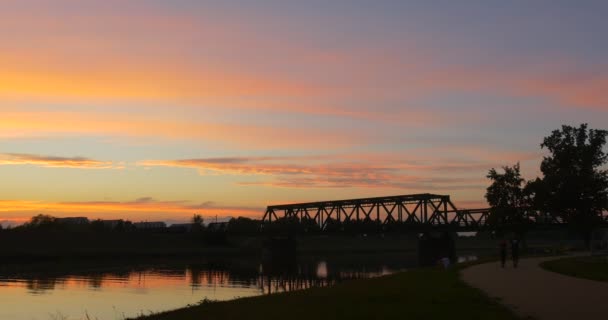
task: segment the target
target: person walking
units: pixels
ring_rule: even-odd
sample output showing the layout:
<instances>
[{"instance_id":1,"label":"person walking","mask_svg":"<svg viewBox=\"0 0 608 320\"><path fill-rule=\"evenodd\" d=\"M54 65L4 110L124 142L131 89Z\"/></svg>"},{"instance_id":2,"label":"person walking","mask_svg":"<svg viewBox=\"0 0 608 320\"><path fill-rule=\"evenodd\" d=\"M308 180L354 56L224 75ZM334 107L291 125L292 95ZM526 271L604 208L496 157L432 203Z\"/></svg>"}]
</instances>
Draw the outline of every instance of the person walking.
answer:
<instances>
[{"instance_id":1,"label":"person walking","mask_svg":"<svg viewBox=\"0 0 608 320\"><path fill-rule=\"evenodd\" d=\"M501 264L502 268L504 268L506 263L507 253L507 241L503 238L499 244L500 254L501 260Z\"/></svg>"},{"instance_id":2,"label":"person walking","mask_svg":"<svg viewBox=\"0 0 608 320\"><path fill-rule=\"evenodd\" d=\"M511 248L513 263L514 268L517 268L519 259L519 241L517 238L513 238L511 241Z\"/></svg>"}]
</instances>

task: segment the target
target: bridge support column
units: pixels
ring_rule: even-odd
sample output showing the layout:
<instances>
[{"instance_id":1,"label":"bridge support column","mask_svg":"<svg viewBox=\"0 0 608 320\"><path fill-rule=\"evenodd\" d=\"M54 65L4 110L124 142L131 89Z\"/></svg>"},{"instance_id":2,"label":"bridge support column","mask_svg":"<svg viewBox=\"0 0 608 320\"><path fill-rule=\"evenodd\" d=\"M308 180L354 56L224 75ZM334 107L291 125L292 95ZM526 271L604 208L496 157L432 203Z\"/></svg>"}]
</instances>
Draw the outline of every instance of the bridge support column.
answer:
<instances>
[{"instance_id":1,"label":"bridge support column","mask_svg":"<svg viewBox=\"0 0 608 320\"><path fill-rule=\"evenodd\" d=\"M456 262L455 242L454 239L449 232L444 231L442 232L425 232L420 235L418 239L418 259L419 265L424 267L437 265L442 258L449 258L452 264Z\"/></svg>"}]
</instances>

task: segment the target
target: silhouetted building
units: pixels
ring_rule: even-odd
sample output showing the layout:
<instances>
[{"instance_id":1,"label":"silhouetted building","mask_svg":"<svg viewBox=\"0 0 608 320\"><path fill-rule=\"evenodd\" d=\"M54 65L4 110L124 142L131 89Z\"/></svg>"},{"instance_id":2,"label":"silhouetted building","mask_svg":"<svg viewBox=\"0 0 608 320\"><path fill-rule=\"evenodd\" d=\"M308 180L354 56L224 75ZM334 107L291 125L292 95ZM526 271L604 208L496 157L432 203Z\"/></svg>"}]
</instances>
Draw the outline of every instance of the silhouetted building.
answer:
<instances>
[{"instance_id":1,"label":"silhouetted building","mask_svg":"<svg viewBox=\"0 0 608 320\"><path fill-rule=\"evenodd\" d=\"M193 228L194 224L192 223L181 223L179 224L173 224L169 226L170 231L175 232L191 232Z\"/></svg>"},{"instance_id":2,"label":"silhouetted building","mask_svg":"<svg viewBox=\"0 0 608 320\"><path fill-rule=\"evenodd\" d=\"M101 222L105 228L111 229L115 229L119 224L124 223L124 220L120 219L115 219L117 220L101 220Z\"/></svg>"},{"instance_id":3,"label":"silhouetted building","mask_svg":"<svg viewBox=\"0 0 608 320\"><path fill-rule=\"evenodd\" d=\"M57 218L56 220L58 223L72 225L85 225L89 224L89 219L85 217L66 217L64 218Z\"/></svg>"},{"instance_id":4,"label":"silhouetted building","mask_svg":"<svg viewBox=\"0 0 608 320\"><path fill-rule=\"evenodd\" d=\"M167 225L163 222L137 222L132 225L138 230L152 230L165 229Z\"/></svg>"}]
</instances>

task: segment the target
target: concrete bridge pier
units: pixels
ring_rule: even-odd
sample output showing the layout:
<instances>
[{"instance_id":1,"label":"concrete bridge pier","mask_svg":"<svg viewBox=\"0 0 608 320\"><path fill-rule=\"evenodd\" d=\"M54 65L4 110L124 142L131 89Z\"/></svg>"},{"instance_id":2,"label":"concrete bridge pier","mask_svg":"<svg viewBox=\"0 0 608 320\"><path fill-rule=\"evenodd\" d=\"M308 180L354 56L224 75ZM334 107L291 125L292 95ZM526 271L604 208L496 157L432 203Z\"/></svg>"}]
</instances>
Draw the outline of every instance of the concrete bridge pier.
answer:
<instances>
[{"instance_id":1,"label":"concrete bridge pier","mask_svg":"<svg viewBox=\"0 0 608 320\"><path fill-rule=\"evenodd\" d=\"M440 263L440 260L447 257L453 265L456 261L455 241L453 236L447 231L436 232L425 232L420 234L418 238L418 264L423 267L434 266Z\"/></svg>"}]
</instances>

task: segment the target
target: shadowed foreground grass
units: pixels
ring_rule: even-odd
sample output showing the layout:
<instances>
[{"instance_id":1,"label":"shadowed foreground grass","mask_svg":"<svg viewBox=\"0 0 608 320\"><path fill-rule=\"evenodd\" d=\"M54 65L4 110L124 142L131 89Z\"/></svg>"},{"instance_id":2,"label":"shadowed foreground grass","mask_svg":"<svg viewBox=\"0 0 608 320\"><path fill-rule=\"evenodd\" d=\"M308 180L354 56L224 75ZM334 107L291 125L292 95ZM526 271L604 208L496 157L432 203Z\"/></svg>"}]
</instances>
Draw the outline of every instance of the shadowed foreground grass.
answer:
<instances>
[{"instance_id":1,"label":"shadowed foreground grass","mask_svg":"<svg viewBox=\"0 0 608 320\"><path fill-rule=\"evenodd\" d=\"M205 319L306 319L482 319L518 319L507 308L487 297L480 291L468 286L461 281L457 270L444 271L433 269L419 269L378 278L357 280L346 282L329 288L315 288L302 291L240 299L224 302L214 302L139 318L152 320Z\"/></svg>"},{"instance_id":2,"label":"shadowed foreground grass","mask_svg":"<svg viewBox=\"0 0 608 320\"><path fill-rule=\"evenodd\" d=\"M566 258L543 262L540 266L547 270L566 275L593 280L608 282L608 256L595 256L591 257L587 256L588 257L580 257Z\"/></svg>"}]
</instances>

